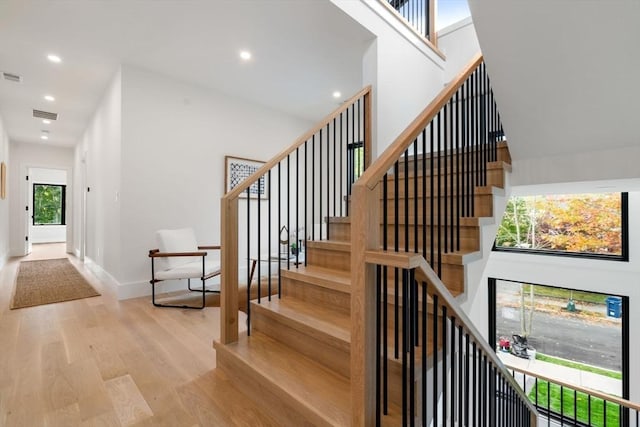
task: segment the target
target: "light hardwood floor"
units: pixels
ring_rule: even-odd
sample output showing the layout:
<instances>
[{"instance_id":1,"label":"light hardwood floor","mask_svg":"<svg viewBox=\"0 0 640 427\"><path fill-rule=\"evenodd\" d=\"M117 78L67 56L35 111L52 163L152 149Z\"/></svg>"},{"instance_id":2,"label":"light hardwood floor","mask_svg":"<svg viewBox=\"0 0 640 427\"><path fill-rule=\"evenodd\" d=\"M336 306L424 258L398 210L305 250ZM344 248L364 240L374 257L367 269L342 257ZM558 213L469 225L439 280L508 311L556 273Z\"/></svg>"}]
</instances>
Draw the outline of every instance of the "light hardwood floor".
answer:
<instances>
[{"instance_id":1,"label":"light hardwood floor","mask_svg":"<svg viewBox=\"0 0 640 427\"><path fill-rule=\"evenodd\" d=\"M149 297L121 301L82 264L74 256L69 256L71 261L103 296L15 310L8 309L19 261L29 259L58 258L66 256L63 245L34 246L34 252L26 258L11 258L0 272L0 426L197 426L269 426L277 424L257 408L247 396L238 391L224 374L215 370L215 353L211 343L219 334L219 307L207 307L202 311L152 307Z\"/></svg>"}]
</instances>

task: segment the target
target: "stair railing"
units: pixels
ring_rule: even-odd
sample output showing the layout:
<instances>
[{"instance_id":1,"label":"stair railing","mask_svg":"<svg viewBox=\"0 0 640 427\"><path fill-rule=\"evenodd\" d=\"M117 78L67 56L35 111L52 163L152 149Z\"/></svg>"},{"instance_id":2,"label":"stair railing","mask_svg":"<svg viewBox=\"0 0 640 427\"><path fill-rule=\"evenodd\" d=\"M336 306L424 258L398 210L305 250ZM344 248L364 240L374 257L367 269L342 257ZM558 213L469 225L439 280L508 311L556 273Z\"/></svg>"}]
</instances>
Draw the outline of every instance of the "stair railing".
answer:
<instances>
[{"instance_id":1,"label":"stair railing","mask_svg":"<svg viewBox=\"0 0 640 427\"><path fill-rule=\"evenodd\" d=\"M513 377L523 388L529 383L529 398L537 409L539 413L555 424L565 425L592 426L625 426L640 427L640 404L599 391L576 385L569 382L550 377L530 370L506 365L511 372Z\"/></svg>"},{"instance_id":2,"label":"stair railing","mask_svg":"<svg viewBox=\"0 0 640 427\"><path fill-rule=\"evenodd\" d=\"M435 14L436 0L378 0L382 3L395 15L409 27L426 40L434 47L437 45L437 34L435 30Z\"/></svg>"},{"instance_id":3,"label":"stair railing","mask_svg":"<svg viewBox=\"0 0 640 427\"><path fill-rule=\"evenodd\" d=\"M488 165L506 157L501 148L503 136L502 125L482 58L479 54L427 107L366 171L353 187L351 216L359 220L352 221L351 236L351 370L353 425L373 425L376 421L375 415L387 410L387 375L388 351L406 367L416 363L415 347L421 342L418 331L427 331L426 322L419 317L418 286L446 303L446 309L435 308L445 320L455 316L456 324L448 320L450 330L461 326L469 335L464 339L473 346L473 353L459 349L459 353L489 369L490 374L471 371L465 378L474 385L476 392L494 406L498 403L494 396L483 393L481 388L496 385L496 375L504 379L508 373L458 306L452 301L450 291L443 292L436 284L449 281L443 264L461 249L461 226L465 221L465 217L491 215L492 204L483 199L487 183ZM427 270L428 283L419 285L400 268L387 265L382 260L379 275L376 263L367 258L367 252L382 250L387 258L400 253L418 253L426 260L423 270ZM418 410L415 405L413 386L403 384L403 416L408 426L427 406ZM444 404L439 395L448 393L446 382L436 382L436 388L431 390L433 402L430 415L437 418ZM504 385L510 397L521 402L528 402L522 390L506 379ZM440 352L434 351L434 363L446 368L444 347ZM435 339L435 350L440 344L435 330L423 342ZM531 420L536 413L532 406L524 404ZM414 296L403 305L399 300L405 296L404 292ZM388 305L393 305L392 318L387 311ZM481 416L486 420L491 411L485 411ZM389 291L392 287L393 301L389 301ZM458 408L463 404L452 396ZM394 324L392 334L386 331ZM445 421L454 420L451 413ZM404 318L407 328L401 329Z\"/></svg>"},{"instance_id":4,"label":"stair railing","mask_svg":"<svg viewBox=\"0 0 640 427\"><path fill-rule=\"evenodd\" d=\"M306 264L305 249L307 240L328 240L330 231L325 222L327 217L348 215L348 198L352 184L371 161L371 87L365 87L307 132L223 196L221 202L221 343L226 344L238 341L238 313L240 296L238 291L240 282L246 283L246 305L249 334L251 326L250 300L256 296L252 289L257 291L257 301L280 296L282 284L281 268L291 269ZM263 272L268 276L262 280Z\"/></svg>"}]
</instances>

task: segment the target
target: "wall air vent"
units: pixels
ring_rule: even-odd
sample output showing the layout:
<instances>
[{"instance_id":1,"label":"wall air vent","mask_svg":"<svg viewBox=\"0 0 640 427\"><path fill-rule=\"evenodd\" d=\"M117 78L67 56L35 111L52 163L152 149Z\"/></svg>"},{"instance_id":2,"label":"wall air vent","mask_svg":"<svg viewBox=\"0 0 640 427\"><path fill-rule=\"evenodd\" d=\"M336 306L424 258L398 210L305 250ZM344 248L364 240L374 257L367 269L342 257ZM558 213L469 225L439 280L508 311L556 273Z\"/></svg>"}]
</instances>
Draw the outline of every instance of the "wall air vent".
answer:
<instances>
[{"instance_id":1,"label":"wall air vent","mask_svg":"<svg viewBox=\"0 0 640 427\"><path fill-rule=\"evenodd\" d=\"M17 83L21 83L22 81L22 77L16 74L14 74L6 72L2 72L2 75L4 79L9 81Z\"/></svg>"},{"instance_id":2,"label":"wall air vent","mask_svg":"<svg viewBox=\"0 0 640 427\"><path fill-rule=\"evenodd\" d=\"M58 116L58 114L56 113L48 112L34 109L33 112L33 117L38 118L52 120L57 120Z\"/></svg>"}]
</instances>

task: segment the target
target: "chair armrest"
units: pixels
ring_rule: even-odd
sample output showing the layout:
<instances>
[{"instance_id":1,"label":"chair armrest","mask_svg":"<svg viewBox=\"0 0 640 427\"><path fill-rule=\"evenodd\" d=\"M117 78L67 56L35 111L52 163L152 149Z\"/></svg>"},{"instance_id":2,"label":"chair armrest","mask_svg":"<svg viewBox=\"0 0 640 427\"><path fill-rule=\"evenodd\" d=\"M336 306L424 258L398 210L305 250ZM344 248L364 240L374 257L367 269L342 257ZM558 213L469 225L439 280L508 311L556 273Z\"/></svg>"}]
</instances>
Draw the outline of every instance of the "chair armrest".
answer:
<instances>
[{"instance_id":1,"label":"chair armrest","mask_svg":"<svg viewBox=\"0 0 640 427\"><path fill-rule=\"evenodd\" d=\"M198 249L201 250L211 249L212 250L220 250L221 248L221 246L219 245L210 245L206 246L198 246Z\"/></svg>"},{"instance_id":2,"label":"chair armrest","mask_svg":"<svg viewBox=\"0 0 640 427\"><path fill-rule=\"evenodd\" d=\"M148 256L153 258L160 257L184 257L203 256L201 257L207 256L207 252L187 252L167 253L163 253L156 249L154 249L149 251L149 255Z\"/></svg>"}]
</instances>

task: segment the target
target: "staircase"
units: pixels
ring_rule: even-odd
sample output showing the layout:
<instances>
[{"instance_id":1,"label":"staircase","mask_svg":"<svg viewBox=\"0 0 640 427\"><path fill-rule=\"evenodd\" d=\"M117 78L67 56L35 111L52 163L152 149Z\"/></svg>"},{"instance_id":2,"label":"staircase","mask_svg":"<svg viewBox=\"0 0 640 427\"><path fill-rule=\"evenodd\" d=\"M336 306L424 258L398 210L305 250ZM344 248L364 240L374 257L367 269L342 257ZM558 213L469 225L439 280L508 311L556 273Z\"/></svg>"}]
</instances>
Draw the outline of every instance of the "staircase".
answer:
<instances>
[{"instance_id":1,"label":"staircase","mask_svg":"<svg viewBox=\"0 0 640 427\"><path fill-rule=\"evenodd\" d=\"M317 220L325 224L315 240L306 240L305 263L288 262L271 281L280 288L279 296L263 296L249 304L250 324L249 334L237 335L237 305L238 259L244 258L239 252L223 254L222 305L223 329L220 342L216 342L217 366L245 393L257 402L281 425L298 426L396 425L438 423L438 397L458 397L453 391L441 390L431 372L447 374L447 360L460 357L460 367L450 369L469 381L472 369L462 367L464 324L466 353L472 359L474 376L476 371L476 348L485 364L477 369L497 369L494 355L457 306L452 297L465 294L465 266L483 256L480 238L487 217L493 217L493 195L504 191L505 176L510 170L510 156L505 142L493 142L491 156L473 147L442 148L418 154L418 139L414 140L413 156L408 148L401 149L393 168L385 164L383 172L366 191L360 183L375 166L369 169L354 188L354 201L350 196L351 181L337 182L337 170L346 169L342 163L331 166L330 159L339 157L343 134L349 139L349 126L343 127L343 115L359 118L351 131L353 144L364 138L365 151L370 130L367 111L360 113L360 98L366 107L369 92L357 96L247 180L251 182L268 175L270 184L282 184L281 166L295 163L295 191L288 174L285 203L280 200L272 208L273 188L266 208L253 207L248 196L244 214L238 198L250 183L226 195L222 202L223 247L236 248L246 239L246 257L251 257L251 244L263 236L260 208L266 210L271 224L277 212L279 230L286 216L286 225L313 227ZM468 393L465 402L451 403L451 413L468 411L472 404ZM494 394L502 388L504 375L484 386ZM247 236L238 237L241 215L247 216ZM378 214L362 211L361 196L368 190L368 206ZM367 283L377 282L382 292L371 291L362 296ZM302 178L304 191L320 194L319 198L299 197ZM311 164L300 165L300 149L312 157ZM344 200L350 216L337 216ZM341 189L339 195L324 196L332 186ZM427 340L427 316L435 334ZM372 275L368 266L378 265L376 279ZM406 319L416 313L410 332ZM326 155L316 144L326 142ZM461 153L479 161L461 160ZM257 209L257 226L250 225ZM434 391L435 399L427 396L427 388ZM372 224L367 237L363 225ZM418 283L422 283L422 296L418 296ZM379 313L373 323L371 311ZM458 339L460 343L457 353L453 350ZM373 239L365 245L360 244L373 235ZM443 419L448 418L446 401ZM258 239L250 237L257 228ZM278 185L279 200L284 190ZM370 332L377 323L379 332ZM511 425L531 425L529 421ZM505 379L505 387L513 386ZM449 341L448 323L452 334ZM371 361L377 364L373 372Z\"/></svg>"}]
</instances>

